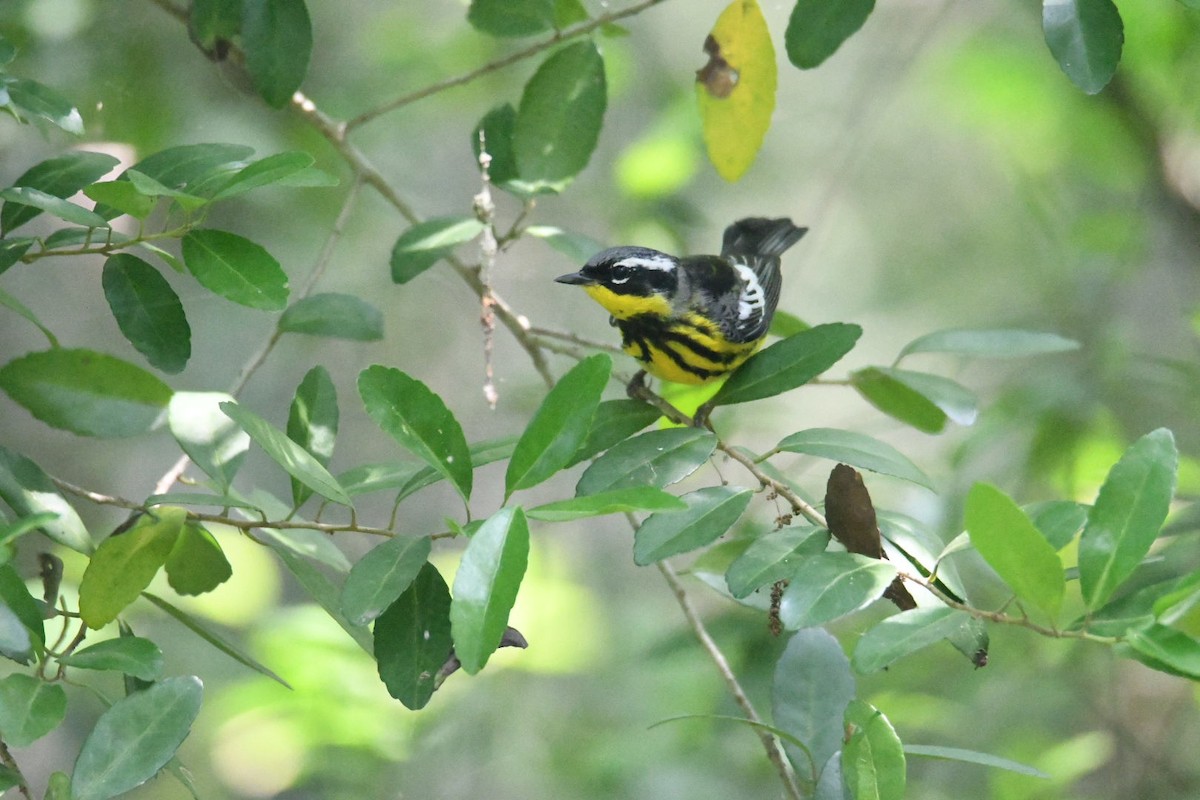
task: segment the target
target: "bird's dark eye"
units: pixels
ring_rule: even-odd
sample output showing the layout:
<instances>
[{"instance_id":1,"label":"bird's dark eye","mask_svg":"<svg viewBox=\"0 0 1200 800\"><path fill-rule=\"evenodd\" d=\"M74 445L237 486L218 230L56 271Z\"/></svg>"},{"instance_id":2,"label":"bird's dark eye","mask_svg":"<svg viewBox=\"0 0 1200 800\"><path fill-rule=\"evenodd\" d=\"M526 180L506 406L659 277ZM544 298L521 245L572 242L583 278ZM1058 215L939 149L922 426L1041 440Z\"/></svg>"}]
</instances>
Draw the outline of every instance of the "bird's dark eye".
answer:
<instances>
[{"instance_id":1,"label":"bird's dark eye","mask_svg":"<svg viewBox=\"0 0 1200 800\"><path fill-rule=\"evenodd\" d=\"M610 279L611 284L621 285L629 281L632 275L632 270L627 266L623 265L619 265L612 268Z\"/></svg>"}]
</instances>

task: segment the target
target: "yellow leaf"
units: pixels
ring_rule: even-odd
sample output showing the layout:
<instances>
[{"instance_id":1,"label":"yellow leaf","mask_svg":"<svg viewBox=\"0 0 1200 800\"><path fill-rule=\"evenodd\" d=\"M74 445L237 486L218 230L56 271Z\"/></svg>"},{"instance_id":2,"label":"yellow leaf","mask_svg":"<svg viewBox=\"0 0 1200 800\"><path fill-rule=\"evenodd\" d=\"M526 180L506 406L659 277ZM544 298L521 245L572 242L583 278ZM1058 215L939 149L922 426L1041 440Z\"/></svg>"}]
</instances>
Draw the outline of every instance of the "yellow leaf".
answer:
<instances>
[{"instance_id":1,"label":"yellow leaf","mask_svg":"<svg viewBox=\"0 0 1200 800\"><path fill-rule=\"evenodd\" d=\"M754 161L767 131L775 104L777 77L775 53L765 19L756 0L734 0L721 14L703 47L710 59L708 64L697 72L696 93L703 125L703 135L710 159L719 174L728 181L737 181Z\"/></svg>"}]
</instances>

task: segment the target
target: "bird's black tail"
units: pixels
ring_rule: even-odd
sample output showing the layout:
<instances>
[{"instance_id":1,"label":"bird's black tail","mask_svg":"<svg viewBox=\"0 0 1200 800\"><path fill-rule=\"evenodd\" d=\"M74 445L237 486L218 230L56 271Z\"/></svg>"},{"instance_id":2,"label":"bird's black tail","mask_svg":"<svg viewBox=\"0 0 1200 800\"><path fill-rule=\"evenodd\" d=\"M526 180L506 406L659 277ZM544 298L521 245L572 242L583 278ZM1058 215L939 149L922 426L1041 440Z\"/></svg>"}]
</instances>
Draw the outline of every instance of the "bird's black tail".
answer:
<instances>
[{"instance_id":1,"label":"bird's black tail","mask_svg":"<svg viewBox=\"0 0 1200 800\"><path fill-rule=\"evenodd\" d=\"M790 218L744 218L730 225L724 232L722 251L722 256L747 256L765 258L778 257L795 243L807 232L807 228L796 227Z\"/></svg>"}]
</instances>

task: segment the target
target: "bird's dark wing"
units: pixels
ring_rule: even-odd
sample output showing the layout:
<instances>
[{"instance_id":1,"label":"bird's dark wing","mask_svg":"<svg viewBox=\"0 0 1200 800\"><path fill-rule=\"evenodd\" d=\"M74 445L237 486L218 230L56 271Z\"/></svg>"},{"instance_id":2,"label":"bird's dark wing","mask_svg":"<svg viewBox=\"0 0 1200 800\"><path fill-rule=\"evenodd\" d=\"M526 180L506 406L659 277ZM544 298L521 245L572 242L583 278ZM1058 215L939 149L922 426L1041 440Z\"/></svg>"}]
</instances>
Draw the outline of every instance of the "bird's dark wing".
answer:
<instances>
[{"instance_id":1,"label":"bird's dark wing","mask_svg":"<svg viewBox=\"0 0 1200 800\"><path fill-rule=\"evenodd\" d=\"M790 219L744 218L727 227L723 238L722 255L737 271L742 287L734 312L734 325L726 336L736 342L752 341L766 334L777 304L781 285L780 256L806 233L807 229L795 226Z\"/></svg>"}]
</instances>

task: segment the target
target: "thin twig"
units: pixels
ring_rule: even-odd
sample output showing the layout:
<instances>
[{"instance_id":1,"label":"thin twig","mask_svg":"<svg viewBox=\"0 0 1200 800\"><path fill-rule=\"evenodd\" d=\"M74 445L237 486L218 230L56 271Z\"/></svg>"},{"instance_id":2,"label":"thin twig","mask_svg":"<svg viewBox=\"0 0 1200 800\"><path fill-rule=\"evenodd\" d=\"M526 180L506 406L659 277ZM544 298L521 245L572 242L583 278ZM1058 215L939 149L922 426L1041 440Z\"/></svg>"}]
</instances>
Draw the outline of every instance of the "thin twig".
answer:
<instances>
[{"instance_id":1,"label":"thin twig","mask_svg":"<svg viewBox=\"0 0 1200 800\"><path fill-rule=\"evenodd\" d=\"M32 800L32 796L29 789L27 781L14 759L2 737L0 739L0 763L7 767L18 776L18 782L17 786L20 793L28 800Z\"/></svg>"},{"instance_id":2,"label":"thin twig","mask_svg":"<svg viewBox=\"0 0 1200 800\"><path fill-rule=\"evenodd\" d=\"M312 269L296 296L297 301L310 295L330 263L335 248L343 233L362 185L362 178L356 178L344 199L340 210ZM272 352L283 333L277 326L268 338L246 362L229 390L229 394L236 398ZM189 462L189 457L184 453L156 482L153 494L165 494L182 476Z\"/></svg>"},{"instance_id":3,"label":"thin twig","mask_svg":"<svg viewBox=\"0 0 1200 800\"><path fill-rule=\"evenodd\" d=\"M491 281L499 247L494 226L495 204L492 198L489 167L492 159L486 148L485 133L481 130L479 134L480 153L478 158L481 180L481 189L474 199L475 213L484 226L480 236L480 262L479 279L483 288L481 296L480 320L483 331L484 379L483 394L491 409L495 411L498 401L498 395L495 383L493 358L495 326L495 297Z\"/></svg>"},{"instance_id":4,"label":"thin twig","mask_svg":"<svg viewBox=\"0 0 1200 800\"><path fill-rule=\"evenodd\" d=\"M713 639L698 614L673 568L665 561L658 561L657 566L665 581L672 591L690 627L704 649L713 661L729 692L748 720L761 725L762 720L741 685L720 648ZM802 795L796 783L795 778L773 734L756 726L755 730L762 743L768 758L779 774L787 796L793 800L802 800Z\"/></svg>"},{"instance_id":5,"label":"thin twig","mask_svg":"<svg viewBox=\"0 0 1200 800\"><path fill-rule=\"evenodd\" d=\"M345 123L347 131L372 121L383 115L425 98L438 94L449 89L469 83L484 75L494 72L534 56L562 42L585 35L601 27L615 22L626 17L636 15L664 0L644 0L622 10L602 15L562 31L557 31L547 39L458 76L446 79L398 97L362 113Z\"/></svg>"},{"instance_id":6,"label":"thin twig","mask_svg":"<svg viewBox=\"0 0 1200 800\"><path fill-rule=\"evenodd\" d=\"M1028 629L1049 638L1076 639L1111 645L1121 642L1123 637L1102 636L1085 630L1066 630L1044 626L1033 622L1026 615L1016 616L1006 614L1002 611L992 611L976 608L955 600L940 589L932 581L900 571L899 576L904 580L917 584L925 588L947 606L964 612L978 619L1000 624L1011 625Z\"/></svg>"},{"instance_id":7,"label":"thin twig","mask_svg":"<svg viewBox=\"0 0 1200 800\"><path fill-rule=\"evenodd\" d=\"M420 222L421 218L412 207L374 166L362 151L345 139L345 124L338 122L319 109L313 101L301 93L296 91L290 107L326 138L360 179L373 188L411 224ZM527 319L513 311L511 307L493 292L494 308L498 317L530 357L532 364L549 387L555 382L544 355L538 345L528 334L529 324ZM444 259L478 297L483 297L484 287L476 272L451 255Z\"/></svg>"},{"instance_id":8,"label":"thin twig","mask_svg":"<svg viewBox=\"0 0 1200 800\"><path fill-rule=\"evenodd\" d=\"M284 519L280 520L248 519L188 510L188 519L224 525L246 531L265 528L282 530L293 529L303 529L314 530L330 534L337 533L358 533L392 538L397 535L393 529L359 524L356 519L341 523L326 523L314 521ZM114 495L107 495L79 487L57 477L50 476L55 485L62 491L82 498L99 505L106 505L136 511L148 512L152 510L151 506ZM429 535L431 539L449 538L453 536L453 532L442 532Z\"/></svg>"}]
</instances>

